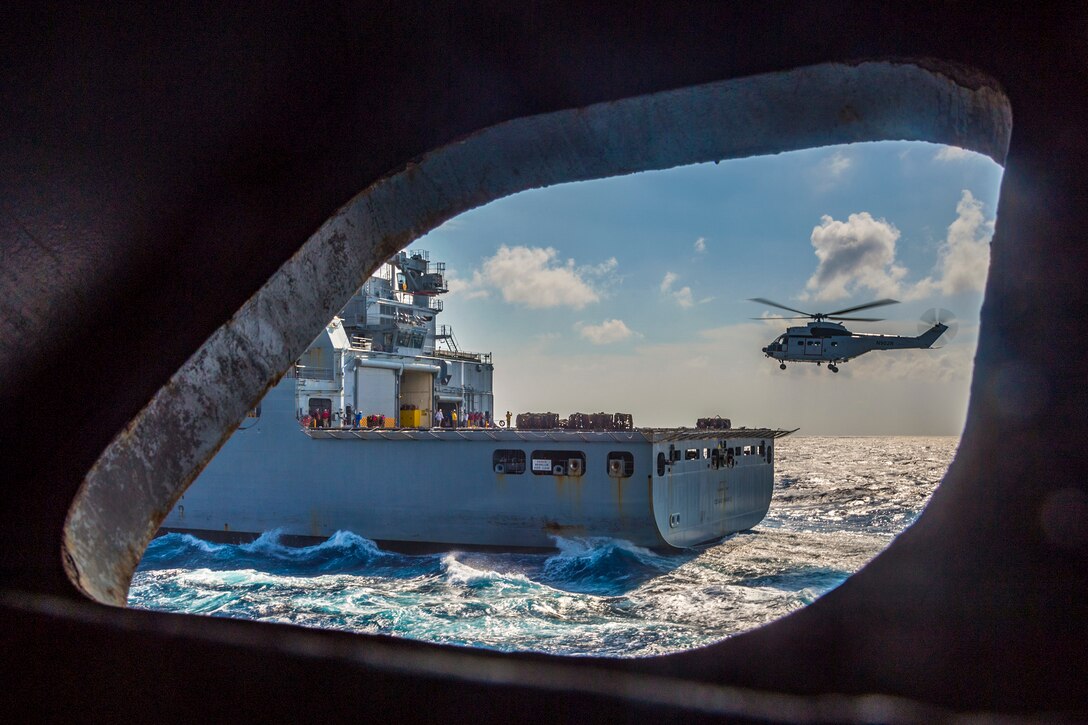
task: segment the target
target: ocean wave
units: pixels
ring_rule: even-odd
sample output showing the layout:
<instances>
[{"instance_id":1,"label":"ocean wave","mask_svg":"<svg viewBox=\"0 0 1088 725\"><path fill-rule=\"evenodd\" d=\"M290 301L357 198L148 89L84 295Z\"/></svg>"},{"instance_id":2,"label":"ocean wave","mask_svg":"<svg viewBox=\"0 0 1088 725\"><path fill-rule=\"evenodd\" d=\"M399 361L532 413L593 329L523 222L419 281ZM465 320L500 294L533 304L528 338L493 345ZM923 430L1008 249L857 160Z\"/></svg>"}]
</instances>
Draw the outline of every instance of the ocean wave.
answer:
<instances>
[{"instance_id":1,"label":"ocean wave","mask_svg":"<svg viewBox=\"0 0 1088 725\"><path fill-rule=\"evenodd\" d=\"M314 545L299 547L282 543L283 532L279 529L265 532L252 542L239 544L211 543L188 534L173 533L158 537L151 542L139 566L139 570L197 568L218 570L239 569L256 569L278 573L305 572L348 572L365 570L397 558L396 554L382 550L373 541L347 531L338 531L324 541Z\"/></svg>"},{"instance_id":2,"label":"ocean wave","mask_svg":"<svg viewBox=\"0 0 1088 725\"><path fill-rule=\"evenodd\" d=\"M599 537L582 539L554 538L559 553L546 559L542 568L541 580L556 588L582 593L610 596L622 594L639 586L649 579L672 570L691 559L695 554L661 555L623 540Z\"/></svg>"}]
</instances>

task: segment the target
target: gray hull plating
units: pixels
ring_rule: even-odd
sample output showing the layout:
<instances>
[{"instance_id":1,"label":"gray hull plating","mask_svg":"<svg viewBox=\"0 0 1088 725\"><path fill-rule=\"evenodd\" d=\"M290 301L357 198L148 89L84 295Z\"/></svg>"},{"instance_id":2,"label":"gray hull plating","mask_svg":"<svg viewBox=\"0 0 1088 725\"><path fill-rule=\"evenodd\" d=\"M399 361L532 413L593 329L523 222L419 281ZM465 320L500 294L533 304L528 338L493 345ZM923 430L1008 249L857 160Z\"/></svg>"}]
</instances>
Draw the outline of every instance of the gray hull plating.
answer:
<instances>
[{"instance_id":1,"label":"gray hull plating","mask_svg":"<svg viewBox=\"0 0 1088 725\"><path fill-rule=\"evenodd\" d=\"M551 547L557 537L613 537L651 548L688 547L712 541L758 524L769 508L773 481L773 440L784 432L763 430L639 430L624 432L519 431L498 429L386 430L302 430L296 420L295 381L287 378L264 398L260 415L240 427L179 501L162 526L209 536L254 535L277 528L290 536L325 537L344 529L378 541L472 546ZM520 466L495 463L516 458L525 463Z\"/></svg>"}]
</instances>

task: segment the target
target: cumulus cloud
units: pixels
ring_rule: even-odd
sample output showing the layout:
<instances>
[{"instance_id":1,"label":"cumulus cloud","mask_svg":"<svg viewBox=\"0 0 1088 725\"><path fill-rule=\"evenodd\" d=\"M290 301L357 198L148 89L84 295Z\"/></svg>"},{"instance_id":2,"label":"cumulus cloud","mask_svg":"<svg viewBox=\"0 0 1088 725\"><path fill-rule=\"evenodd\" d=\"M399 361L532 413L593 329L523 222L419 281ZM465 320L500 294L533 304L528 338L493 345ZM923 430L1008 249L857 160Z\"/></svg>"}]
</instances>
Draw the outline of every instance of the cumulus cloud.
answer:
<instances>
[{"instance_id":1,"label":"cumulus cloud","mask_svg":"<svg viewBox=\"0 0 1088 725\"><path fill-rule=\"evenodd\" d=\"M502 245L493 256L483 261L481 269L475 271L471 283L459 285L459 289L485 290L493 288L500 293L504 301L532 308L569 307L579 309L600 300L599 288L601 280L614 271L619 264L614 257L598 265L577 267L572 258L563 263L557 260L557 251L553 248Z\"/></svg>"},{"instance_id":2,"label":"cumulus cloud","mask_svg":"<svg viewBox=\"0 0 1088 725\"><path fill-rule=\"evenodd\" d=\"M874 219L867 211L849 215L847 221L838 221L827 215L822 216L821 224L813 228L811 239L819 263L816 270L806 284L804 299L833 300L848 297L861 287L881 296L893 296L899 293L901 281L908 271L896 262L896 243L901 233L894 225L882 219Z\"/></svg>"},{"instance_id":3,"label":"cumulus cloud","mask_svg":"<svg viewBox=\"0 0 1088 725\"><path fill-rule=\"evenodd\" d=\"M667 271L660 285L660 290L663 295L672 297L674 301L682 307L688 308L694 305L693 293L689 286L685 286L675 290L673 286L678 277L675 273Z\"/></svg>"},{"instance_id":4,"label":"cumulus cloud","mask_svg":"<svg viewBox=\"0 0 1088 725\"><path fill-rule=\"evenodd\" d=\"M615 271L618 266L618 261L614 256L597 265L584 266L579 268L579 274L584 277L604 277Z\"/></svg>"},{"instance_id":5,"label":"cumulus cloud","mask_svg":"<svg viewBox=\"0 0 1088 725\"><path fill-rule=\"evenodd\" d=\"M976 199L969 190L963 190L956 208L957 217L948 228L948 233L938 252L938 258L934 275L919 282L908 296L918 298L937 292L947 295L983 290L989 263L989 245L993 232L993 220L985 219L982 202Z\"/></svg>"},{"instance_id":6,"label":"cumulus cloud","mask_svg":"<svg viewBox=\"0 0 1088 725\"><path fill-rule=\"evenodd\" d=\"M700 237L694 241L694 249L697 254L705 253L706 249L706 242L705 237Z\"/></svg>"},{"instance_id":7,"label":"cumulus cloud","mask_svg":"<svg viewBox=\"0 0 1088 725\"><path fill-rule=\"evenodd\" d=\"M444 278L445 284L451 295L458 295L466 299L488 298L490 294L487 289L473 283L478 280L471 281L462 279L452 270L448 270Z\"/></svg>"},{"instance_id":8,"label":"cumulus cloud","mask_svg":"<svg viewBox=\"0 0 1088 725\"><path fill-rule=\"evenodd\" d=\"M899 297L908 300L921 299L936 294L950 295L983 290L989 261L989 243L993 233L994 220L985 218L982 203L968 190L963 190L956 208L957 215L939 249L932 274L912 285L905 282L908 269L896 261L896 245L901 233L894 225L882 219L875 219L867 212L851 214L846 221L838 221L827 215L822 217L821 224L813 229L811 241L818 259L817 269L806 283L806 292L800 299L833 300L847 297L864 288L879 296Z\"/></svg>"},{"instance_id":9,"label":"cumulus cloud","mask_svg":"<svg viewBox=\"0 0 1088 725\"><path fill-rule=\"evenodd\" d=\"M969 158L973 153L957 146L944 146L935 154L934 159L940 161L956 161Z\"/></svg>"},{"instance_id":10,"label":"cumulus cloud","mask_svg":"<svg viewBox=\"0 0 1088 725\"><path fill-rule=\"evenodd\" d=\"M942 349L919 350L877 351L860 356L843 366L843 372L854 378L884 381L911 381L929 383L969 382L975 345L958 343Z\"/></svg>"},{"instance_id":11,"label":"cumulus cloud","mask_svg":"<svg viewBox=\"0 0 1088 725\"><path fill-rule=\"evenodd\" d=\"M597 345L603 345L622 341L637 335L620 319L608 319L597 325L578 323L575 327L582 337Z\"/></svg>"},{"instance_id":12,"label":"cumulus cloud","mask_svg":"<svg viewBox=\"0 0 1088 725\"><path fill-rule=\"evenodd\" d=\"M833 177L838 178L852 166L852 159L847 156L841 151L836 151L833 155L827 158L823 163L824 170Z\"/></svg>"}]
</instances>

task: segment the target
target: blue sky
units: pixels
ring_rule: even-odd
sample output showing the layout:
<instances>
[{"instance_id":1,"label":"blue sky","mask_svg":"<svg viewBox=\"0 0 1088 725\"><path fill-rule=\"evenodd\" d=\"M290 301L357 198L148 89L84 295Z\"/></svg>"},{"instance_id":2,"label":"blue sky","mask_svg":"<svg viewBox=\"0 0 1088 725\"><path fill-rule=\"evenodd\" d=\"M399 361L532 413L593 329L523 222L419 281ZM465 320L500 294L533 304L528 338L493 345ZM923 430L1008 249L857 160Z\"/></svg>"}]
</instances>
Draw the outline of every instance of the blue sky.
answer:
<instances>
[{"instance_id":1,"label":"blue sky","mask_svg":"<svg viewBox=\"0 0 1088 725\"><path fill-rule=\"evenodd\" d=\"M717 414L734 419L734 425L799 427L807 434L956 435L962 431L991 234L1002 169L988 158L954 148L922 143L889 142L830 147L530 190L465 213L417 241L412 247L430 250L432 261L446 261L450 289L440 322L453 326L462 349L494 353L496 404L498 411L631 412L639 426L694 425L696 418ZM873 352L842 365L838 376L813 365L792 365L784 372L760 352L788 323L749 319L776 311L747 300L761 296L801 309L825 312L889 296L903 303L875 310L886 322L849 324L858 331L917 335L919 317L932 306L955 311L960 334L941 350Z\"/></svg>"}]
</instances>

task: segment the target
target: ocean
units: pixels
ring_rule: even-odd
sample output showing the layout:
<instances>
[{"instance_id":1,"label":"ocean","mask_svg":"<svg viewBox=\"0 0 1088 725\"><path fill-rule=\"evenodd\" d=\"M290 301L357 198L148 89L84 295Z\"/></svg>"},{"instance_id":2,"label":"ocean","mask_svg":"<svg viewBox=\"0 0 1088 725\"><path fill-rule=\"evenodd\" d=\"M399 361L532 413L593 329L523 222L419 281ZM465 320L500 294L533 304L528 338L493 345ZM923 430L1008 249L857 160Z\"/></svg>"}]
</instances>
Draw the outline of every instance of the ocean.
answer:
<instances>
[{"instance_id":1,"label":"ocean","mask_svg":"<svg viewBox=\"0 0 1088 725\"><path fill-rule=\"evenodd\" d=\"M957 437L790 437L776 442L775 488L768 517L752 530L734 535L709 548L665 555L613 539L557 539L555 553L513 554L452 551L426 555L407 555L384 550L354 532L340 531L321 544L303 548L283 545L274 531L244 545L213 544L187 535L172 534L156 538L146 551L131 584L128 605L138 608L285 623L508 651L532 651L566 655L636 657L680 651L714 642L774 620L817 599L862 567L918 516L950 464L958 444Z\"/></svg>"}]
</instances>

